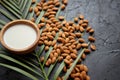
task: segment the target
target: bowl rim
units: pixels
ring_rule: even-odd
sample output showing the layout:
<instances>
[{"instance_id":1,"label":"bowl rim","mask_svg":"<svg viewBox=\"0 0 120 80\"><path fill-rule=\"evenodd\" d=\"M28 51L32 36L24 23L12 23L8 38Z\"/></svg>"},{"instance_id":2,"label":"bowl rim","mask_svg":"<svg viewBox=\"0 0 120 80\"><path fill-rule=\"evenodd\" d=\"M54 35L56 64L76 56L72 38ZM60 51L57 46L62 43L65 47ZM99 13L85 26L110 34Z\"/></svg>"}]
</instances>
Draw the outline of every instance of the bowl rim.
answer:
<instances>
[{"instance_id":1,"label":"bowl rim","mask_svg":"<svg viewBox=\"0 0 120 80\"><path fill-rule=\"evenodd\" d=\"M39 40L40 34L39 29L36 24L29 20L19 19L21 20L15 20L8 23L3 27L0 34L0 39L1 37L0 41L3 46L4 47L8 50L16 53L16 52L20 53L18 52L23 52L27 53L25 52L35 47ZM34 29L36 32L36 36L37 34L36 39L32 44L25 48L21 49L15 49L8 46L7 45L5 42L3 36L4 38L4 34L6 30L7 30L14 25L18 25L16 24L23 24L28 25Z\"/></svg>"}]
</instances>

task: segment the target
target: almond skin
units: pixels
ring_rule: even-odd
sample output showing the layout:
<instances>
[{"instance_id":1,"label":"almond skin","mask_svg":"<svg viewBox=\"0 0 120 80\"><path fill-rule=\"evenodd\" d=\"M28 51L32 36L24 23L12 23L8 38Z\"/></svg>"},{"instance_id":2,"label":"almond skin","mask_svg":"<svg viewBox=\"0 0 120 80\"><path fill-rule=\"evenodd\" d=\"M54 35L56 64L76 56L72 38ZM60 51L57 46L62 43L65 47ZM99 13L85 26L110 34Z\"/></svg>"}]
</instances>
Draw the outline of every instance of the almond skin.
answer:
<instances>
[{"instance_id":1,"label":"almond skin","mask_svg":"<svg viewBox=\"0 0 120 80\"><path fill-rule=\"evenodd\" d=\"M82 20L85 18L83 17L85 16L81 15L78 17Z\"/></svg>"},{"instance_id":2,"label":"almond skin","mask_svg":"<svg viewBox=\"0 0 120 80\"><path fill-rule=\"evenodd\" d=\"M63 19L64 21L64 16L59 16L58 19L62 21Z\"/></svg>"},{"instance_id":3,"label":"almond skin","mask_svg":"<svg viewBox=\"0 0 120 80\"><path fill-rule=\"evenodd\" d=\"M84 32L85 29L81 26L80 27L80 31L81 33Z\"/></svg>"},{"instance_id":4,"label":"almond skin","mask_svg":"<svg viewBox=\"0 0 120 80\"><path fill-rule=\"evenodd\" d=\"M83 43L80 45L84 48L87 48L88 46L88 44L87 43Z\"/></svg>"},{"instance_id":5,"label":"almond skin","mask_svg":"<svg viewBox=\"0 0 120 80\"><path fill-rule=\"evenodd\" d=\"M78 22L78 18L76 18L78 17L74 18L74 22Z\"/></svg>"},{"instance_id":6,"label":"almond skin","mask_svg":"<svg viewBox=\"0 0 120 80\"><path fill-rule=\"evenodd\" d=\"M95 40L96 39L92 36L89 36L88 39L89 41L94 42Z\"/></svg>"},{"instance_id":7,"label":"almond skin","mask_svg":"<svg viewBox=\"0 0 120 80\"><path fill-rule=\"evenodd\" d=\"M89 26L86 28L86 32L89 32L92 28Z\"/></svg>"},{"instance_id":8,"label":"almond skin","mask_svg":"<svg viewBox=\"0 0 120 80\"><path fill-rule=\"evenodd\" d=\"M90 76L87 75L86 78L86 80L90 80Z\"/></svg>"},{"instance_id":9,"label":"almond skin","mask_svg":"<svg viewBox=\"0 0 120 80\"><path fill-rule=\"evenodd\" d=\"M63 10L64 10L66 6L63 4L61 6L62 11Z\"/></svg>"},{"instance_id":10,"label":"almond skin","mask_svg":"<svg viewBox=\"0 0 120 80\"><path fill-rule=\"evenodd\" d=\"M38 8L36 6L34 9L35 14L36 13L38 12Z\"/></svg>"},{"instance_id":11,"label":"almond skin","mask_svg":"<svg viewBox=\"0 0 120 80\"><path fill-rule=\"evenodd\" d=\"M84 66L84 71L87 72L88 72L88 68L85 64Z\"/></svg>"},{"instance_id":12,"label":"almond skin","mask_svg":"<svg viewBox=\"0 0 120 80\"><path fill-rule=\"evenodd\" d=\"M58 57L58 62L61 62L63 59L63 57L61 56Z\"/></svg>"},{"instance_id":13,"label":"almond skin","mask_svg":"<svg viewBox=\"0 0 120 80\"><path fill-rule=\"evenodd\" d=\"M79 41L80 43L84 43L85 41L83 38L79 38Z\"/></svg>"},{"instance_id":14,"label":"almond skin","mask_svg":"<svg viewBox=\"0 0 120 80\"><path fill-rule=\"evenodd\" d=\"M30 7L29 10L29 12L32 12L33 11L33 7Z\"/></svg>"},{"instance_id":15,"label":"almond skin","mask_svg":"<svg viewBox=\"0 0 120 80\"><path fill-rule=\"evenodd\" d=\"M93 44L90 45L91 50L95 51L96 50L96 46Z\"/></svg>"},{"instance_id":16,"label":"almond skin","mask_svg":"<svg viewBox=\"0 0 120 80\"><path fill-rule=\"evenodd\" d=\"M81 48L81 44L79 43L78 42L76 49L80 49Z\"/></svg>"},{"instance_id":17,"label":"almond skin","mask_svg":"<svg viewBox=\"0 0 120 80\"><path fill-rule=\"evenodd\" d=\"M91 52L90 49L85 49L84 52L86 53L90 53Z\"/></svg>"},{"instance_id":18,"label":"almond skin","mask_svg":"<svg viewBox=\"0 0 120 80\"><path fill-rule=\"evenodd\" d=\"M32 4L34 4L36 1L37 0L32 0Z\"/></svg>"},{"instance_id":19,"label":"almond skin","mask_svg":"<svg viewBox=\"0 0 120 80\"><path fill-rule=\"evenodd\" d=\"M40 57L40 62L43 62L44 61L44 57Z\"/></svg>"},{"instance_id":20,"label":"almond skin","mask_svg":"<svg viewBox=\"0 0 120 80\"><path fill-rule=\"evenodd\" d=\"M66 59L64 59L64 61L67 65L71 64L69 63L71 62Z\"/></svg>"},{"instance_id":21,"label":"almond skin","mask_svg":"<svg viewBox=\"0 0 120 80\"><path fill-rule=\"evenodd\" d=\"M72 57L70 58L76 59L77 57L77 55L73 53L69 55Z\"/></svg>"},{"instance_id":22,"label":"almond skin","mask_svg":"<svg viewBox=\"0 0 120 80\"><path fill-rule=\"evenodd\" d=\"M87 58L86 57L86 54L84 52L81 57L83 59Z\"/></svg>"},{"instance_id":23,"label":"almond skin","mask_svg":"<svg viewBox=\"0 0 120 80\"><path fill-rule=\"evenodd\" d=\"M95 33L94 32L94 29L90 29L89 32L91 34Z\"/></svg>"},{"instance_id":24,"label":"almond skin","mask_svg":"<svg viewBox=\"0 0 120 80\"><path fill-rule=\"evenodd\" d=\"M56 60L56 57L53 57L51 61L52 65Z\"/></svg>"}]
</instances>

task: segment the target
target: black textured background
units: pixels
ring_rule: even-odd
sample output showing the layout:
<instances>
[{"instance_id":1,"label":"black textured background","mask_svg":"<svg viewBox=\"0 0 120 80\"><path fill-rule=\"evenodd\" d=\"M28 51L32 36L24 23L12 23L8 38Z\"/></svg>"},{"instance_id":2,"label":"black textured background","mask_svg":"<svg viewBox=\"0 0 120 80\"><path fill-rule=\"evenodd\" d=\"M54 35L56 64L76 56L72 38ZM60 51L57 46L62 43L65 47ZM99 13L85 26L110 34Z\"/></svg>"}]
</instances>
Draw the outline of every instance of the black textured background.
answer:
<instances>
[{"instance_id":1,"label":"black textured background","mask_svg":"<svg viewBox=\"0 0 120 80\"><path fill-rule=\"evenodd\" d=\"M96 41L95 43L97 47L97 50L89 55L87 57L83 64L86 64L88 66L89 70L88 74L90 75L91 79L92 80L120 80L120 37L119 39L120 35L120 0L69 0L69 2L67 8L67 19L68 21L73 20L74 17L78 16L79 13L84 14L85 18L89 20L89 24L95 29L95 35ZM20 74L17 73L11 70L5 69L7 68L0 67L0 80L30 80L29 78L25 77Z\"/></svg>"}]
</instances>

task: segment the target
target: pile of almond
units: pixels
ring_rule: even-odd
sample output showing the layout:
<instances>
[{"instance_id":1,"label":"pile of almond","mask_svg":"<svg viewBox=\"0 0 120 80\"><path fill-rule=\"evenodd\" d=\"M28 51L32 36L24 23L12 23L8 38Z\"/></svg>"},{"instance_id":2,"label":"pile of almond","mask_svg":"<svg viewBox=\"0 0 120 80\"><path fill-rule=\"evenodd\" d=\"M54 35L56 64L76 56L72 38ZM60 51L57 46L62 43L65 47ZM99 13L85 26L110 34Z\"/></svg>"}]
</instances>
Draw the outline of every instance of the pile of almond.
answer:
<instances>
[{"instance_id":1,"label":"pile of almond","mask_svg":"<svg viewBox=\"0 0 120 80\"><path fill-rule=\"evenodd\" d=\"M74 21L71 21L67 22L64 17L65 16L59 16L57 19L56 15L59 8L63 11L68 3L68 0L62 0L62 2L61 2L58 0L50 0L46 1L44 0L40 0L40 1L33 10L32 6L29 10L31 13L34 9L35 17L30 20L34 22L35 22L35 18L39 16L41 11L44 10L45 12L45 13L41 19L38 25L38 28L42 29L42 33L41 33L39 41L39 45L45 45L44 51L45 49L46 53L48 51L50 47L53 47L53 49L50 53L49 57L46 62L45 65L47 66L51 66L49 65L56 63L54 62L59 62L64 61L65 63L65 65L63 69L64 72L68 72L67 71L71 66L72 64L79 54L78 51L84 48L85 50L77 64L71 73L68 79L69 80L70 77L70 79L79 80L90 80L90 78L87 74L88 70L87 66L84 66L86 65L79 63L86 58L86 54L90 53L91 51L95 51L96 49L96 47L94 43L95 41L95 39L93 35L94 31L94 29L91 29L93 28L89 26L89 21L85 19L83 15L79 15L79 16L74 18ZM85 33L89 33L88 40L86 40L83 38L82 37ZM44 57L42 57L40 59L42 63L44 61ZM62 80L62 76L60 77L58 77L57 80ZM32 0L33 5L35 2L35 0ZM59 37L56 36L58 35ZM58 38L55 38L56 37Z\"/></svg>"}]
</instances>

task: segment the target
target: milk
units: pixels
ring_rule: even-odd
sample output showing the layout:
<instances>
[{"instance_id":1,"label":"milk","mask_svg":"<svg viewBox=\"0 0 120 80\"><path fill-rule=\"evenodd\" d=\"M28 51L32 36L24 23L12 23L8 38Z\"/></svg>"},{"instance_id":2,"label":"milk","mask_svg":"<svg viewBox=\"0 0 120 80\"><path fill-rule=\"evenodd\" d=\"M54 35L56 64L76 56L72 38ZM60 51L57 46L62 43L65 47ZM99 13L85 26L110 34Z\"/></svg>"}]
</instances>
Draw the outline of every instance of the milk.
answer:
<instances>
[{"instance_id":1,"label":"milk","mask_svg":"<svg viewBox=\"0 0 120 80\"><path fill-rule=\"evenodd\" d=\"M3 36L4 41L7 46L14 49L23 49L28 47L34 43L37 37L36 31L31 27L29 25L21 24L17 24L13 26L12 26L6 30Z\"/></svg>"}]
</instances>

